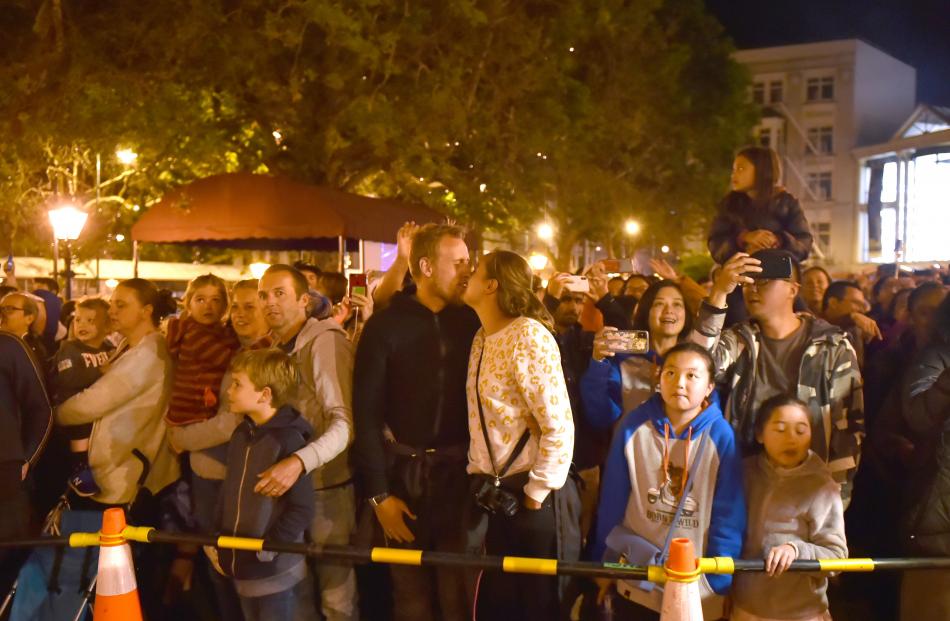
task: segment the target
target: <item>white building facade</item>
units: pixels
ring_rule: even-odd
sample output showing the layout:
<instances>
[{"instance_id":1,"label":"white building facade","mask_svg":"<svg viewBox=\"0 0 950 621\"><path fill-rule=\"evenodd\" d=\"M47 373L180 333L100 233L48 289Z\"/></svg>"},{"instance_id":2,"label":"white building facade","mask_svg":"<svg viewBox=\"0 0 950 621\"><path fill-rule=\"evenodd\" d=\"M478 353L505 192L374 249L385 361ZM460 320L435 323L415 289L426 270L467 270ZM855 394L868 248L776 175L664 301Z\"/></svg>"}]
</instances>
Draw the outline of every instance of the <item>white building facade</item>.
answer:
<instances>
[{"instance_id":1,"label":"white building facade","mask_svg":"<svg viewBox=\"0 0 950 621\"><path fill-rule=\"evenodd\" d=\"M782 156L785 187L800 200L812 227L820 263L845 268L870 260L866 203L861 203L862 166L855 154L856 149L889 141L915 109L916 70L861 40L851 39L737 51L736 60L748 68L752 76L751 100L762 106L762 119L755 132L760 145L773 147Z\"/></svg>"}]
</instances>

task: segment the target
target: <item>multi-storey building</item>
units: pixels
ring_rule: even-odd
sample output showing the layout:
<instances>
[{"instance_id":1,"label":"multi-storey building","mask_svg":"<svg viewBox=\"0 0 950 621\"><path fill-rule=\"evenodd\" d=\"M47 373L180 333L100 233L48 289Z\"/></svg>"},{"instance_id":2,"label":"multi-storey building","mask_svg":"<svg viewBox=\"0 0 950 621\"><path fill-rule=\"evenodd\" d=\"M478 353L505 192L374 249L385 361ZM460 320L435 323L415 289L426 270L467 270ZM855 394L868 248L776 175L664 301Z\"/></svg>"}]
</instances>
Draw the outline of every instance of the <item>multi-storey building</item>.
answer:
<instances>
[{"instance_id":1,"label":"multi-storey building","mask_svg":"<svg viewBox=\"0 0 950 621\"><path fill-rule=\"evenodd\" d=\"M813 229L819 256L826 264L844 267L868 260L866 254L867 240L860 238L866 231L866 213L859 200L860 168L853 149L888 141L915 108L916 70L861 40L852 39L737 51L735 58L748 68L752 76L751 99L762 107L762 119L755 132L760 144L774 148L782 155L785 187L800 199Z\"/></svg>"}]
</instances>

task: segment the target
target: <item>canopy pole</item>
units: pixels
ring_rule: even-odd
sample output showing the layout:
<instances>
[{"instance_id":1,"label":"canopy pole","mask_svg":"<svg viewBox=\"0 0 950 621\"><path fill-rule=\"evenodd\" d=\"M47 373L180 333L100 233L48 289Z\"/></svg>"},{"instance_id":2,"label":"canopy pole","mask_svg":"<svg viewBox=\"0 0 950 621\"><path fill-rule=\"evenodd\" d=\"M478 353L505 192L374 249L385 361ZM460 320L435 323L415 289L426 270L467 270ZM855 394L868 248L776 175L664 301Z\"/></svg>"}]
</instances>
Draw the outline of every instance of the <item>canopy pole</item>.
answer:
<instances>
[{"instance_id":1,"label":"canopy pole","mask_svg":"<svg viewBox=\"0 0 950 621\"><path fill-rule=\"evenodd\" d=\"M139 274L139 243L137 240L133 240L133 278L138 278Z\"/></svg>"},{"instance_id":2,"label":"canopy pole","mask_svg":"<svg viewBox=\"0 0 950 621\"><path fill-rule=\"evenodd\" d=\"M345 238L342 236L338 236L338 270L341 274L344 272L345 263L344 259L345 251Z\"/></svg>"}]
</instances>

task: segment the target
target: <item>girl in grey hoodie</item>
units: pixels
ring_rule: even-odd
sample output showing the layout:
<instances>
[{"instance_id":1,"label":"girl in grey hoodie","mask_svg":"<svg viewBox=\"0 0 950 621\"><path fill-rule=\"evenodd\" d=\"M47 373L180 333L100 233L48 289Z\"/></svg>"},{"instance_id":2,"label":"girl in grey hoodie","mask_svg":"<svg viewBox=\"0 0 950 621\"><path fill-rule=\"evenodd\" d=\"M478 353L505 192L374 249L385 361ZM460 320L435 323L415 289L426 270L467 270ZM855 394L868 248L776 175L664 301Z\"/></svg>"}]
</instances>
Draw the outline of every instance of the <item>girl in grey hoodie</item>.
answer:
<instances>
[{"instance_id":1,"label":"girl in grey hoodie","mask_svg":"<svg viewBox=\"0 0 950 621\"><path fill-rule=\"evenodd\" d=\"M784 573L795 559L811 560L848 557L840 488L833 479L826 464L809 449L811 438L810 416L806 405L793 397L780 395L765 401L756 422L756 440L765 447L764 452L745 459L744 480L748 505L748 529L742 557L747 559L762 558L766 560L766 573L737 573L733 589L732 621L830 621L827 594L827 577L820 573Z\"/></svg>"}]
</instances>

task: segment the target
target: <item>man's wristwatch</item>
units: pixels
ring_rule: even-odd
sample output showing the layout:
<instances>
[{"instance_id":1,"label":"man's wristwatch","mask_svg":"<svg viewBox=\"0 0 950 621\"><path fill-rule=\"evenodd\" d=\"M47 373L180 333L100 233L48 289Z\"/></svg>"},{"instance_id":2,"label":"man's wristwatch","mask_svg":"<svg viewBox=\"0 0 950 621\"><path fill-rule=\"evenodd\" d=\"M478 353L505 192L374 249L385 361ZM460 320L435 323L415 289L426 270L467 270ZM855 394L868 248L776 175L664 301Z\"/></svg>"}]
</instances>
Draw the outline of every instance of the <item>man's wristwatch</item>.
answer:
<instances>
[{"instance_id":1,"label":"man's wristwatch","mask_svg":"<svg viewBox=\"0 0 950 621\"><path fill-rule=\"evenodd\" d=\"M383 493L369 498L368 502L371 506L376 507L386 500L390 495L389 493Z\"/></svg>"}]
</instances>

